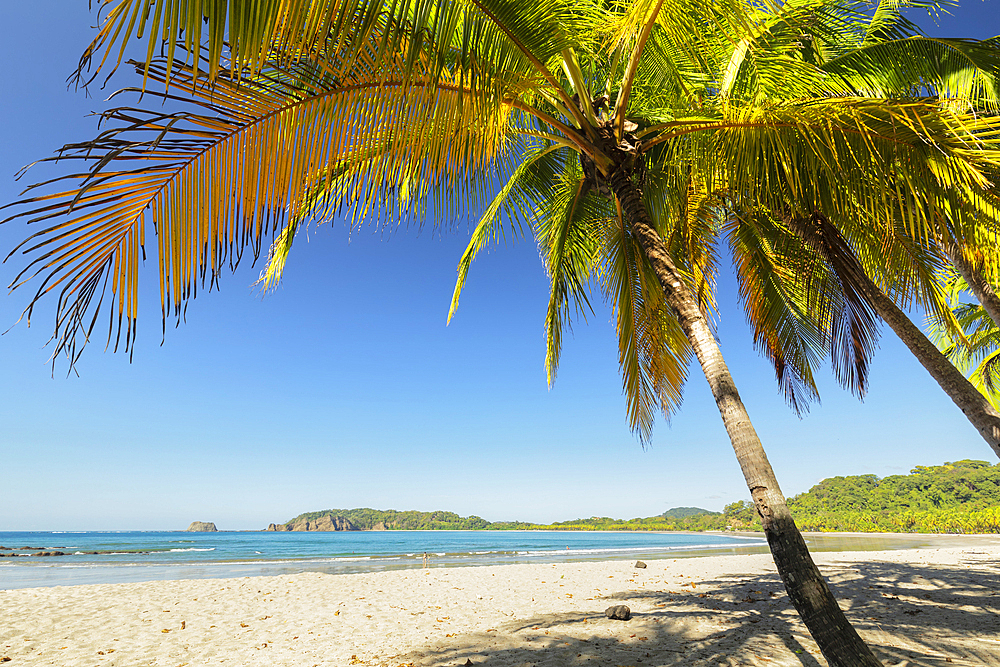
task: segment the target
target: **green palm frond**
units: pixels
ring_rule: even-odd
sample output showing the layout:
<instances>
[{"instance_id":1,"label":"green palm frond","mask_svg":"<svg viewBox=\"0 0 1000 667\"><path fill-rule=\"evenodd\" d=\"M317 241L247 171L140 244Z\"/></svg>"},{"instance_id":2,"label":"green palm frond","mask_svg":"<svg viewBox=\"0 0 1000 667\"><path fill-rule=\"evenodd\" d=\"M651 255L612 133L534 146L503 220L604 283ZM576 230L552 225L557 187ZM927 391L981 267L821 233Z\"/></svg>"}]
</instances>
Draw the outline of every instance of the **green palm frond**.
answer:
<instances>
[{"instance_id":1,"label":"green palm frond","mask_svg":"<svg viewBox=\"0 0 1000 667\"><path fill-rule=\"evenodd\" d=\"M994 113L1000 111L1000 50L990 43L971 40L935 38L913 36L903 39L874 43L849 52L822 65L822 70L842 80L845 85L845 91L877 97L920 97L939 96Z\"/></svg>"},{"instance_id":2,"label":"green palm frond","mask_svg":"<svg viewBox=\"0 0 1000 667\"><path fill-rule=\"evenodd\" d=\"M930 315L926 318L931 340L989 401L1000 410L1000 330L979 303L962 302L962 297L968 290L968 285L959 277L953 276L948 284L953 315L961 330L961 336L955 335L939 315Z\"/></svg>"},{"instance_id":3,"label":"green palm frond","mask_svg":"<svg viewBox=\"0 0 1000 667\"><path fill-rule=\"evenodd\" d=\"M591 280L600 274L600 233L608 224L615 211L610 202L593 191L579 164L576 160L568 164L555 181L548 197L537 200L536 217L533 226L534 235L550 278L550 295L545 319L546 341L545 365L549 386L554 382L561 352L563 331L571 327L571 310L583 315L591 308L587 294Z\"/></svg>"},{"instance_id":4,"label":"green palm frond","mask_svg":"<svg viewBox=\"0 0 1000 667\"><path fill-rule=\"evenodd\" d=\"M798 238L766 215L733 215L724 228L732 255L739 288L739 296L752 331L755 347L766 356L774 368L777 380L790 406L799 414L808 410L809 402L820 399L812 371L824 357L830 345L829 315L834 308L826 302L831 300L827 290L815 289L820 285L829 286L831 281L803 279L807 271L814 272L822 265L809 257L809 253ZM813 287L809 294L806 287Z\"/></svg>"},{"instance_id":5,"label":"green palm frond","mask_svg":"<svg viewBox=\"0 0 1000 667\"><path fill-rule=\"evenodd\" d=\"M662 288L641 250L625 227L620 215L616 215L604 233L601 264L603 268L601 285L605 298L614 310L619 344L619 359L630 426L644 444L649 441L657 410L667 417L680 405L688 367L693 352L677 320L665 302Z\"/></svg>"},{"instance_id":6,"label":"green palm frond","mask_svg":"<svg viewBox=\"0 0 1000 667\"><path fill-rule=\"evenodd\" d=\"M729 109L725 115L681 118L651 129L645 148L664 142L674 143L693 162L711 161L700 166L710 188L737 194L744 200L771 210L834 211L843 216L866 210L867 217L890 227L902 215L907 230L914 238L926 239L941 231L941 215L971 215L964 205L965 195L952 184L963 183L982 191L991 187L988 177L1000 160L997 141L1000 134L1000 119L959 112L933 100L917 100L894 103L866 98L833 98L803 102Z\"/></svg>"},{"instance_id":7,"label":"green palm frond","mask_svg":"<svg viewBox=\"0 0 1000 667\"><path fill-rule=\"evenodd\" d=\"M653 170L647 180L644 192L644 199L655 220L673 220L673 228L660 230L679 270L688 277L701 310L711 322L717 319L716 288L720 261L717 238L720 228L719 222L724 214L716 198L709 193L700 182L689 175L681 175L683 181L670 189L680 195L677 199L658 196L663 192ZM652 199L661 199L672 204L673 209L663 209L653 203Z\"/></svg>"},{"instance_id":8,"label":"green palm frond","mask_svg":"<svg viewBox=\"0 0 1000 667\"><path fill-rule=\"evenodd\" d=\"M101 10L107 9L99 32L83 54L73 78L80 84L86 85L113 60L111 73L121 65L128 44L131 39L146 39L145 75L163 44L167 46L164 56L166 70L169 74L177 63L190 65L196 73L207 62L209 78L213 81L224 71L232 77L252 77L262 70L275 51L285 54L289 63L323 47L330 33L346 23L352 25L360 15L372 21L383 10L379 4L350 0L158 0L100 0Z\"/></svg>"},{"instance_id":9,"label":"green palm frond","mask_svg":"<svg viewBox=\"0 0 1000 667\"><path fill-rule=\"evenodd\" d=\"M851 246L825 215L814 213L808 216L786 215L781 222L826 264L828 271L814 260L799 272L799 279L807 281L806 288L808 310L813 321L829 321L829 348L835 377L845 387L860 397L866 392L869 362L878 346L879 334L878 320L867 294L868 277ZM786 248L794 252L801 247L798 240L785 239Z\"/></svg>"},{"instance_id":10,"label":"green palm frond","mask_svg":"<svg viewBox=\"0 0 1000 667\"><path fill-rule=\"evenodd\" d=\"M535 219L535 202L542 201L552 194L553 185L566 160L564 146L541 144L528 151L517 167L483 213L459 262L457 278L448 315L448 323L457 311L460 297L473 261L481 250L490 245L495 245L504 239L503 214L506 212L512 238L522 236L522 224L532 225Z\"/></svg>"}]
</instances>

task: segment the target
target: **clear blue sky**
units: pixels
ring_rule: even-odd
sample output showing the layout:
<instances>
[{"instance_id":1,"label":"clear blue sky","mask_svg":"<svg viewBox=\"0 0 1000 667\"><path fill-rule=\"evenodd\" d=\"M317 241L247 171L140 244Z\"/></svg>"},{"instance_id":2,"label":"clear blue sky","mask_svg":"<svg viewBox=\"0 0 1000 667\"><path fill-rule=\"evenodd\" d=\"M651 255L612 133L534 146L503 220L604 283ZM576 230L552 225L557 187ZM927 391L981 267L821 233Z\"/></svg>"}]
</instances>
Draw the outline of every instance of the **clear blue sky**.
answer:
<instances>
[{"instance_id":1,"label":"clear blue sky","mask_svg":"<svg viewBox=\"0 0 1000 667\"><path fill-rule=\"evenodd\" d=\"M29 294L27 290L0 299L0 367L0 530L179 529L193 520L215 521L221 529L256 529L310 510L338 507L450 510L497 520L553 521L593 515L648 516L682 504L716 509L749 495L700 369L693 368L683 408L670 425L658 423L651 446L644 451L627 427L610 312L602 308L567 341L558 381L550 391L545 384L543 327L548 284L530 241L495 249L476 263L456 319L444 326L458 259L468 237L467 227L445 234L403 231L388 239L335 224L314 229L296 244L281 288L262 300L250 287L260 268L247 266L222 280L222 291L200 295L188 309L187 322L161 336L155 269L147 263L138 344L133 361L93 343L71 378L47 365L52 307L38 311L30 329L16 322ZM962 415L887 329L873 367L869 397L861 404L822 374L823 403L801 420L785 407L768 365L753 350L731 277L723 275L719 334L724 352L787 496L830 476L871 473L883 476L949 460L996 458ZM64 85L97 22L84 0L40 0L5 5L0 52L0 202L11 202L21 189L12 176L22 166L70 142L92 137L104 96L132 80L120 74L90 99ZM930 30L938 34L984 38L1000 33L998 0L972 0ZM26 234L24 225L0 226L3 255ZM0 267L0 279L8 285L19 262Z\"/></svg>"}]
</instances>

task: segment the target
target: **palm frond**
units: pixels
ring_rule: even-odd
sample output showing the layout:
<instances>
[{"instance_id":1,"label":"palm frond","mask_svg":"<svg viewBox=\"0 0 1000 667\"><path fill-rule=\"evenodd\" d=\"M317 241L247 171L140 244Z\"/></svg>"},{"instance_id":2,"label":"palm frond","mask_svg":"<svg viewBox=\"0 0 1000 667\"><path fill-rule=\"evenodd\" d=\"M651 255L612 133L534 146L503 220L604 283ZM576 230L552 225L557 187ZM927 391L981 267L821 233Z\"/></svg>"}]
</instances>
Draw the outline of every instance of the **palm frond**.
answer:
<instances>
[{"instance_id":1,"label":"palm frond","mask_svg":"<svg viewBox=\"0 0 1000 667\"><path fill-rule=\"evenodd\" d=\"M914 36L899 40L878 42L851 51L822 65L822 69L844 82L846 91L876 97L924 97L939 96L953 100L961 106L969 106L993 113L1000 111L1000 45L989 41L935 38Z\"/></svg>"},{"instance_id":2,"label":"palm frond","mask_svg":"<svg viewBox=\"0 0 1000 667\"><path fill-rule=\"evenodd\" d=\"M816 271L817 262L813 262L801 241L765 214L737 214L731 217L724 229L728 239L739 286L739 296L752 331L755 347L765 355L774 368L777 380L790 407L799 414L808 410L809 403L819 399L813 369L823 359L831 341L826 327L831 309L828 290L815 289L825 281L805 279L806 275ZM856 390L863 392L864 376Z\"/></svg>"},{"instance_id":3,"label":"palm frond","mask_svg":"<svg viewBox=\"0 0 1000 667\"><path fill-rule=\"evenodd\" d=\"M245 247L258 257L263 239L280 231L288 217L296 217L312 206L307 193L321 171L335 203L327 216L345 210L357 220L384 222L421 214L424 201L435 196L441 204L433 213L443 220L462 214L456 203L473 205L510 161L513 145L503 137L514 116L510 107L478 105L476 90L450 83L412 76L392 80L384 69L371 76L371 62L363 61L341 81L306 65L272 69L251 82L208 81L186 66L173 71L170 92L145 94L170 99L186 94L195 110L170 113L124 107L107 112L103 121L113 126L93 141L64 147L57 159L90 165L86 171L62 177L72 188L21 200L30 209L15 216L49 224L18 247L34 257L14 281L43 278L30 307L47 292L61 289L57 318L58 352L83 349L73 342L82 325L82 313L101 309L96 284L107 284L115 298L115 313L126 320L126 350L134 332L137 277L147 221L156 227L163 315L178 314L208 273L212 285L224 265L236 266ZM149 72L154 81L166 82L166 63L154 62ZM413 189L412 196L389 197L394 206L370 207L380 197Z\"/></svg>"},{"instance_id":4,"label":"palm frond","mask_svg":"<svg viewBox=\"0 0 1000 667\"><path fill-rule=\"evenodd\" d=\"M782 222L806 245L823 258L836 277L843 301L831 301L829 314L831 359L835 376L841 384L860 397L866 392L869 362L878 346L879 334L878 319L868 297L868 287L870 280L847 242L826 216L815 213L809 216L787 215ZM822 279L822 273L809 272L808 277L818 276ZM824 289L821 293L830 294L830 289Z\"/></svg>"},{"instance_id":5,"label":"palm frond","mask_svg":"<svg viewBox=\"0 0 1000 667\"><path fill-rule=\"evenodd\" d=\"M549 386L554 382L561 352L563 330L571 328L571 310L575 307L576 313L585 315L591 308L587 294L591 279L599 275L600 231L606 227L613 212L610 202L593 191L578 161L568 163L554 184L548 197L537 200L534 233L542 258L550 278L550 295L545 319L546 341L546 372Z\"/></svg>"},{"instance_id":6,"label":"palm frond","mask_svg":"<svg viewBox=\"0 0 1000 667\"><path fill-rule=\"evenodd\" d=\"M657 409L667 418L679 407L688 367L693 351L676 318L666 303L662 287L641 249L628 232L619 212L603 234L601 287L607 301L614 310L619 344L619 359L630 426L644 444L649 441Z\"/></svg>"},{"instance_id":7,"label":"palm frond","mask_svg":"<svg viewBox=\"0 0 1000 667\"><path fill-rule=\"evenodd\" d=\"M927 326L931 340L945 355L996 408L1000 409L1000 329L980 304L960 301L969 286L959 277L953 276L948 285L952 315L960 328L960 335L955 333L940 315L932 314L927 315Z\"/></svg>"},{"instance_id":8,"label":"palm frond","mask_svg":"<svg viewBox=\"0 0 1000 667\"><path fill-rule=\"evenodd\" d=\"M504 237L503 213L507 213L511 236L516 238L522 235L522 224L532 224L536 216L534 209L535 202L543 201L552 194L552 189L558 173L565 163L565 148L559 145L541 144L528 151L520 163L483 213L458 264L458 274L448 315L449 324L457 309L460 297L472 263L483 248L500 242Z\"/></svg>"}]
</instances>

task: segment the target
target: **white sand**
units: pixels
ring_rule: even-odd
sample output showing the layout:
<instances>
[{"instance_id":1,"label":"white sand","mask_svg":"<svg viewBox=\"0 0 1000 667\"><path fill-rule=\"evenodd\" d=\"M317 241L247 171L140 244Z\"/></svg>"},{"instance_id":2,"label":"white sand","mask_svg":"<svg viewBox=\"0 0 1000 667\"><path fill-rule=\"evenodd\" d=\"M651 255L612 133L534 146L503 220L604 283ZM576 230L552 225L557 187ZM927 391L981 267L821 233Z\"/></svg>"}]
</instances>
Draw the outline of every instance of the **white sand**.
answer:
<instances>
[{"instance_id":1,"label":"white sand","mask_svg":"<svg viewBox=\"0 0 1000 667\"><path fill-rule=\"evenodd\" d=\"M647 561L647 569L634 569L632 561L415 570L347 575L302 574L285 576L56 587L0 591L0 656L11 658L4 665L114 666L259 665L264 666L373 665L384 666L485 664L494 667L597 665L621 666L690 665L827 665L788 601L768 555L747 555ZM876 552L821 553L815 556L854 625L887 665L1000 665L1000 539L987 536L958 547ZM603 611L612 604L627 604L635 616L628 622L608 620Z\"/></svg>"}]
</instances>

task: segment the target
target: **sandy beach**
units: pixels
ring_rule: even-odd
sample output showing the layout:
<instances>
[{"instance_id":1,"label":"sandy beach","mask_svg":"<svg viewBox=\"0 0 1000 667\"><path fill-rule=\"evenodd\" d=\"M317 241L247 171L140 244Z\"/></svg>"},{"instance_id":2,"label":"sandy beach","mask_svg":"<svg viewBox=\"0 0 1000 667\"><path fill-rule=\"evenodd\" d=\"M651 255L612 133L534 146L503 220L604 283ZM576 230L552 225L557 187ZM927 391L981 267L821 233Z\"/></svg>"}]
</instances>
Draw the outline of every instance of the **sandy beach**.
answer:
<instances>
[{"instance_id":1,"label":"sandy beach","mask_svg":"<svg viewBox=\"0 0 1000 667\"><path fill-rule=\"evenodd\" d=\"M827 665L792 608L767 554L650 560L646 569L634 569L632 561L618 561L430 569L342 575L313 574L0 590L0 653L5 665L114 666L258 665L267 666L435 666L484 665L503 667L594 665ZM816 559L852 621L886 665L1000 665L1000 536L963 536L936 540L933 547L895 551L816 553ZM627 622L605 618L606 607L627 604L634 616Z\"/></svg>"}]
</instances>

